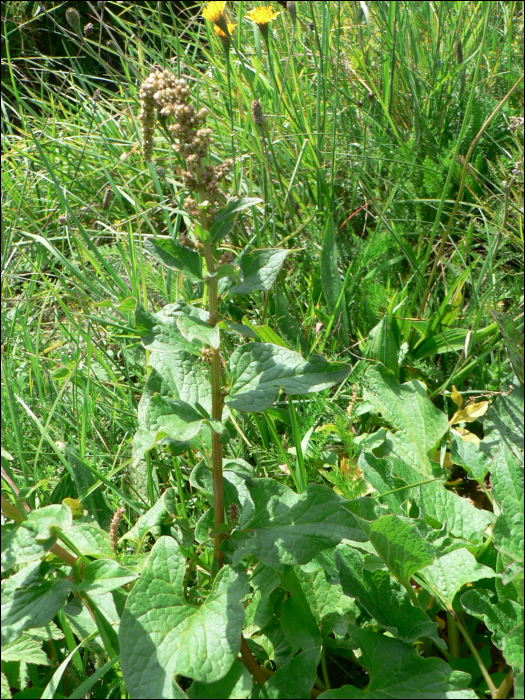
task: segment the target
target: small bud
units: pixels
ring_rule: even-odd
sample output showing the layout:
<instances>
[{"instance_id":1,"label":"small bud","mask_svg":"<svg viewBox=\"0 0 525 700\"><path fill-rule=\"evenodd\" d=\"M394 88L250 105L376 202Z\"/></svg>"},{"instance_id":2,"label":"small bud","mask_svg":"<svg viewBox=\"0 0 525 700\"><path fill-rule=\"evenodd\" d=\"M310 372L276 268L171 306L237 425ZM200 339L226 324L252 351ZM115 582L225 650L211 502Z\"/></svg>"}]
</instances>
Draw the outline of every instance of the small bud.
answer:
<instances>
[{"instance_id":1,"label":"small bud","mask_svg":"<svg viewBox=\"0 0 525 700\"><path fill-rule=\"evenodd\" d=\"M99 9L102 11L105 7L107 3L106 0L98 0L97 4Z\"/></svg>"},{"instance_id":2,"label":"small bud","mask_svg":"<svg viewBox=\"0 0 525 700\"><path fill-rule=\"evenodd\" d=\"M99 88L97 88L94 93L92 97L92 99L95 103L96 102L99 100L101 93L101 89Z\"/></svg>"},{"instance_id":3,"label":"small bud","mask_svg":"<svg viewBox=\"0 0 525 700\"><path fill-rule=\"evenodd\" d=\"M296 1L295 3L293 0L286 2L286 8L291 18L293 23L295 24L297 15Z\"/></svg>"},{"instance_id":4,"label":"small bud","mask_svg":"<svg viewBox=\"0 0 525 700\"><path fill-rule=\"evenodd\" d=\"M158 166L156 169L156 173L159 178L161 179L165 179L165 170L162 166Z\"/></svg>"},{"instance_id":5,"label":"small bud","mask_svg":"<svg viewBox=\"0 0 525 700\"><path fill-rule=\"evenodd\" d=\"M239 514L239 509L236 503L235 504L234 502L229 504L228 511L228 518L231 525L235 525L237 522L239 518L240 512Z\"/></svg>"},{"instance_id":6,"label":"small bud","mask_svg":"<svg viewBox=\"0 0 525 700\"><path fill-rule=\"evenodd\" d=\"M63 226L67 225L68 220L67 217L68 216L62 215L58 217L58 222L59 226Z\"/></svg>"},{"instance_id":7,"label":"small bud","mask_svg":"<svg viewBox=\"0 0 525 700\"><path fill-rule=\"evenodd\" d=\"M259 127L263 127L265 119L260 101L256 99L252 101L251 107L251 111L252 119L255 125Z\"/></svg>"},{"instance_id":8,"label":"small bud","mask_svg":"<svg viewBox=\"0 0 525 700\"><path fill-rule=\"evenodd\" d=\"M68 23L72 29L78 33L80 33L81 23L80 16L78 12L75 8L71 7L66 10L65 16Z\"/></svg>"},{"instance_id":9,"label":"small bud","mask_svg":"<svg viewBox=\"0 0 525 700\"><path fill-rule=\"evenodd\" d=\"M85 37L86 37L90 35L94 32L94 27L93 23L88 23L84 26L83 33Z\"/></svg>"}]
</instances>

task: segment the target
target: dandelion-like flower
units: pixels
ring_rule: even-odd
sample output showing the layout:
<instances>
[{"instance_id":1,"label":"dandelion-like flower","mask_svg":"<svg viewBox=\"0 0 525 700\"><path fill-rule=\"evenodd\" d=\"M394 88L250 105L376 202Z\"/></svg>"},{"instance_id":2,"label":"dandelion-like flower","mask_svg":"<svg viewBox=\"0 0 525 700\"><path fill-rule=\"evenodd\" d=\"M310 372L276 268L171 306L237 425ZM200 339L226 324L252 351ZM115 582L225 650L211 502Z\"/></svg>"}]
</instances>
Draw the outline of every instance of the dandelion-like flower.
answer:
<instances>
[{"instance_id":1,"label":"dandelion-like flower","mask_svg":"<svg viewBox=\"0 0 525 700\"><path fill-rule=\"evenodd\" d=\"M228 48L231 42L230 38L233 34L234 30L237 25L229 22L227 22L228 32L229 33L225 33L219 25L215 24L214 29L215 34L219 37L224 47L224 48Z\"/></svg>"},{"instance_id":2,"label":"dandelion-like flower","mask_svg":"<svg viewBox=\"0 0 525 700\"><path fill-rule=\"evenodd\" d=\"M250 20L255 23L265 38L268 34L269 28L269 23L279 16L280 12L274 12L270 6L261 6L253 9L248 12L247 15Z\"/></svg>"},{"instance_id":3,"label":"dandelion-like flower","mask_svg":"<svg viewBox=\"0 0 525 700\"><path fill-rule=\"evenodd\" d=\"M227 36L229 32L229 22L226 10L226 1L213 1L208 3L202 12L202 16L221 29L223 33Z\"/></svg>"}]
</instances>

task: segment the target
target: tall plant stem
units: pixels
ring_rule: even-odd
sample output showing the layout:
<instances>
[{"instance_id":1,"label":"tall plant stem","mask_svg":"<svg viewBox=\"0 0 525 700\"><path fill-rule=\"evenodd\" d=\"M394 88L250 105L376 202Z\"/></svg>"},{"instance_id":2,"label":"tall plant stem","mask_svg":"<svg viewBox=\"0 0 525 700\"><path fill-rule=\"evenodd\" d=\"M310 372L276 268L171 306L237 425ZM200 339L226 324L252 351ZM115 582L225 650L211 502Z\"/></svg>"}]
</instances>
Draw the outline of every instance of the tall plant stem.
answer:
<instances>
[{"instance_id":1,"label":"tall plant stem","mask_svg":"<svg viewBox=\"0 0 525 700\"><path fill-rule=\"evenodd\" d=\"M464 638L472 653L488 686L492 698L496 698L497 694L497 690L486 667L483 662L475 645L467 631L456 615L454 614L456 620L456 624Z\"/></svg>"},{"instance_id":2,"label":"tall plant stem","mask_svg":"<svg viewBox=\"0 0 525 700\"><path fill-rule=\"evenodd\" d=\"M214 526L216 531L224 522L224 500L222 466L222 446L219 440L219 435L212 430L212 457L213 471L212 475L213 485L214 517ZM223 399L221 391L221 364L219 348L213 352L211 363L212 416L211 417L222 422ZM218 322L218 290L216 277L208 277L208 287L209 313L214 325ZM223 566L224 552L219 548L223 538L223 533L216 533L214 537L214 557L219 569ZM215 268L213 255L210 243L205 243L204 248L205 257L208 273L213 273Z\"/></svg>"}]
</instances>

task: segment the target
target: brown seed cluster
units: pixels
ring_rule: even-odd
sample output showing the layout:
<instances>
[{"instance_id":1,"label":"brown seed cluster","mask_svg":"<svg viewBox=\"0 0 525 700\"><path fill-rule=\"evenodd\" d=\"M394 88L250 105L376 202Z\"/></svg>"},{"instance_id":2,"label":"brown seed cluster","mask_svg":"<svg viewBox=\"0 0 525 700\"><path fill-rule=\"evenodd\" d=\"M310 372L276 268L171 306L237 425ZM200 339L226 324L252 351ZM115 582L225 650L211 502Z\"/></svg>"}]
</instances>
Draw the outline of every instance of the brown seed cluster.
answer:
<instances>
[{"instance_id":1,"label":"brown seed cluster","mask_svg":"<svg viewBox=\"0 0 525 700\"><path fill-rule=\"evenodd\" d=\"M112 549L116 554L118 547L118 540L119 528L122 517L124 512L124 508L118 508L113 515L112 519L111 519L109 535L110 535L110 544Z\"/></svg>"},{"instance_id":2,"label":"brown seed cluster","mask_svg":"<svg viewBox=\"0 0 525 700\"><path fill-rule=\"evenodd\" d=\"M255 125L259 127L263 127L265 119L260 101L256 99L252 101L251 107L251 111L252 119Z\"/></svg>"},{"instance_id":3,"label":"brown seed cluster","mask_svg":"<svg viewBox=\"0 0 525 700\"><path fill-rule=\"evenodd\" d=\"M208 111L205 107L197 110L191 101L191 93L185 80L179 79L168 71L153 70L142 84L139 94L141 102L140 120L142 125L143 145L143 156L146 161L151 160L156 115L168 120L167 127L175 142L173 148L186 162L186 168L182 172L183 185L191 192L198 192L198 201L192 194L186 198L184 204L186 210L191 216L201 218L205 215L209 223L215 217L220 184L233 167L232 159L227 159L215 166L204 163L210 144L214 141L211 129L205 126Z\"/></svg>"},{"instance_id":4,"label":"brown seed cluster","mask_svg":"<svg viewBox=\"0 0 525 700\"><path fill-rule=\"evenodd\" d=\"M201 359L207 362L211 361L215 353L214 349L210 347L203 346L202 348L201 346Z\"/></svg>"},{"instance_id":5,"label":"brown seed cluster","mask_svg":"<svg viewBox=\"0 0 525 700\"><path fill-rule=\"evenodd\" d=\"M229 504L228 511L228 518L231 525L235 525L237 522L239 518L240 514L239 509L236 503L233 502Z\"/></svg>"},{"instance_id":6,"label":"brown seed cluster","mask_svg":"<svg viewBox=\"0 0 525 700\"><path fill-rule=\"evenodd\" d=\"M217 267L219 267L222 265L230 264L234 261L235 257L233 253L229 251L225 251L218 260Z\"/></svg>"}]
</instances>

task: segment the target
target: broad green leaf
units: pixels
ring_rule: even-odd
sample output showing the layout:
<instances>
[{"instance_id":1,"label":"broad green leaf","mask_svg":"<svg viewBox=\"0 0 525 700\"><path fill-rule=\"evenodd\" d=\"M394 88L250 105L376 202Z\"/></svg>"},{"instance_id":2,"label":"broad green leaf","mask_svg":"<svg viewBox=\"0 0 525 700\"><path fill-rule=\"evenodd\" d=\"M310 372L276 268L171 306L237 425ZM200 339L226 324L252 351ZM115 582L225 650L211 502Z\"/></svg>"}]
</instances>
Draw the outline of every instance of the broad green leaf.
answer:
<instances>
[{"instance_id":1,"label":"broad green leaf","mask_svg":"<svg viewBox=\"0 0 525 700\"><path fill-rule=\"evenodd\" d=\"M25 520L11 530L2 531L1 547L2 551L1 568L2 572L9 570L16 564L23 564L39 559L55 544L57 537L49 528L56 527L64 531L69 529L73 521L71 509L64 504L54 504L30 512Z\"/></svg>"},{"instance_id":2,"label":"broad green leaf","mask_svg":"<svg viewBox=\"0 0 525 700\"><path fill-rule=\"evenodd\" d=\"M423 339L414 349L412 355L413 359L420 360L429 357L433 355L447 352L464 350L466 338L470 331L465 329L452 328ZM494 324L493 324L472 334L469 341L469 347L471 351L475 344L483 341L495 332L495 328Z\"/></svg>"},{"instance_id":3,"label":"broad green leaf","mask_svg":"<svg viewBox=\"0 0 525 700\"><path fill-rule=\"evenodd\" d=\"M382 626L404 642L411 643L425 636L433 639L439 648L446 646L437 633L437 623L431 621L421 608L413 606L406 590L392 578L389 572L382 570L370 571L365 568L364 559L358 551L346 545L339 545L336 549L335 560L340 576L342 589L346 595L357 599L362 607Z\"/></svg>"},{"instance_id":4,"label":"broad green leaf","mask_svg":"<svg viewBox=\"0 0 525 700\"><path fill-rule=\"evenodd\" d=\"M398 354L399 350L387 315L382 318L379 324L372 329L369 334L364 353L365 357L376 360L384 365L393 372L398 378L399 374Z\"/></svg>"},{"instance_id":5,"label":"broad green leaf","mask_svg":"<svg viewBox=\"0 0 525 700\"><path fill-rule=\"evenodd\" d=\"M323 390L343 380L350 373L350 366L344 363L331 363L321 356L314 355L307 361L298 353L276 345L260 343L249 343L236 349L230 359L231 387L225 403L239 411L261 412L270 407L277 397L280 388L289 395L305 394Z\"/></svg>"},{"instance_id":6,"label":"broad green leaf","mask_svg":"<svg viewBox=\"0 0 525 700\"><path fill-rule=\"evenodd\" d=\"M260 651L253 647L254 642L261 646L268 659L274 662L277 669L282 667L293 657L295 652L284 634L280 621L275 617L270 621L261 632L257 634L253 640L247 640L249 647L251 642L252 651Z\"/></svg>"},{"instance_id":7,"label":"broad green leaf","mask_svg":"<svg viewBox=\"0 0 525 700\"><path fill-rule=\"evenodd\" d=\"M76 587L72 582L65 579L47 580L42 577L39 570L40 564L36 562L24 568L19 572L8 579L2 581L1 640L2 645L14 642L28 629L41 627L49 623L63 606L70 591Z\"/></svg>"},{"instance_id":8,"label":"broad green leaf","mask_svg":"<svg viewBox=\"0 0 525 700\"><path fill-rule=\"evenodd\" d=\"M191 354L181 351L176 351L170 354L153 352L150 357L150 364L153 370L148 378L143 395L150 396L157 394L175 400L181 400L194 406L198 403L211 413L211 386ZM138 418L140 423L142 419L141 407L139 406Z\"/></svg>"},{"instance_id":9,"label":"broad green leaf","mask_svg":"<svg viewBox=\"0 0 525 700\"><path fill-rule=\"evenodd\" d=\"M501 442L514 452L521 459L524 446L524 425L523 421L524 409L524 387L514 384L510 394L498 396L486 415L484 422L484 438L483 443L492 448L493 455L499 448Z\"/></svg>"},{"instance_id":10,"label":"broad green leaf","mask_svg":"<svg viewBox=\"0 0 525 700\"><path fill-rule=\"evenodd\" d=\"M42 627L35 629L31 629L28 635L37 641L41 641L58 640L64 638L64 633L57 626L54 622L49 622L48 624Z\"/></svg>"},{"instance_id":11,"label":"broad green leaf","mask_svg":"<svg viewBox=\"0 0 525 700\"><path fill-rule=\"evenodd\" d=\"M6 699L7 700L11 700L12 696L8 679L3 671L1 674L1 696L2 700Z\"/></svg>"},{"instance_id":12,"label":"broad green leaf","mask_svg":"<svg viewBox=\"0 0 525 700\"><path fill-rule=\"evenodd\" d=\"M202 270L202 259L198 252L182 246L178 242L174 242L171 238L156 238L146 240L143 247L149 252L167 268L183 273L189 280L199 281L203 281Z\"/></svg>"},{"instance_id":13,"label":"broad green leaf","mask_svg":"<svg viewBox=\"0 0 525 700\"><path fill-rule=\"evenodd\" d=\"M461 603L463 607L469 614L481 619L492 633L492 642L499 649L503 649L505 635L523 621L523 607L510 600L495 602L490 601L493 594L489 591L483 589L467 590L461 597Z\"/></svg>"},{"instance_id":14,"label":"broad green leaf","mask_svg":"<svg viewBox=\"0 0 525 700\"><path fill-rule=\"evenodd\" d=\"M219 348L220 340L220 333L218 325L212 326L206 322L198 318L182 314L177 317L177 325L181 333L186 340L191 343L196 339L201 341L209 345L216 350Z\"/></svg>"},{"instance_id":15,"label":"broad green leaf","mask_svg":"<svg viewBox=\"0 0 525 700\"><path fill-rule=\"evenodd\" d=\"M270 598L271 594L280 585L280 578L274 570L259 562L252 575L250 581L251 586L254 590L252 598L246 609L246 626L254 626L260 629L264 628L271 620L274 610L274 606Z\"/></svg>"},{"instance_id":16,"label":"broad green leaf","mask_svg":"<svg viewBox=\"0 0 525 700\"><path fill-rule=\"evenodd\" d=\"M90 594L108 592L120 587L134 580L138 577L133 571L120 565L115 560L101 559L88 563L83 570L83 577L81 581L78 585L78 590Z\"/></svg>"},{"instance_id":17,"label":"broad green leaf","mask_svg":"<svg viewBox=\"0 0 525 700\"><path fill-rule=\"evenodd\" d=\"M35 640L24 634L19 640L7 646L3 646L1 651L2 657L2 662L15 661L22 661L26 663L32 663L38 665L51 665L51 661L42 648L42 643Z\"/></svg>"},{"instance_id":18,"label":"broad green leaf","mask_svg":"<svg viewBox=\"0 0 525 700\"><path fill-rule=\"evenodd\" d=\"M463 440L459 434L455 431L451 429L451 458L454 463L464 467L471 478L476 480L481 483L485 477L490 466L490 455L482 449L482 444L478 445L475 442Z\"/></svg>"},{"instance_id":19,"label":"broad green leaf","mask_svg":"<svg viewBox=\"0 0 525 700\"><path fill-rule=\"evenodd\" d=\"M109 558L114 555L110 541L109 533L101 529L98 525L86 523L78 523L73 525L68 532L68 539L86 556L101 558Z\"/></svg>"},{"instance_id":20,"label":"broad green leaf","mask_svg":"<svg viewBox=\"0 0 525 700\"><path fill-rule=\"evenodd\" d=\"M442 659L420 657L413 646L390 637L349 625L349 634L362 650L362 661L370 677L369 683L364 690L348 684L336 690L329 690L320 694L318 698L380 700L390 698L398 698L402 700L412 700L442 698L477 698L475 691L468 689L470 675L454 670Z\"/></svg>"},{"instance_id":21,"label":"broad green leaf","mask_svg":"<svg viewBox=\"0 0 525 700\"><path fill-rule=\"evenodd\" d=\"M231 199L224 208L219 211L215 216L211 230L212 243L215 244L231 232L237 216L239 212L257 204L263 201L258 198L243 198L239 199Z\"/></svg>"},{"instance_id":22,"label":"broad green leaf","mask_svg":"<svg viewBox=\"0 0 525 700\"><path fill-rule=\"evenodd\" d=\"M244 295L260 290L270 290L277 277L286 258L290 251L286 249L259 249L243 255L239 261L243 277L243 281L227 290L229 295L233 293Z\"/></svg>"},{"instance_id":23,"label":"broad green leaf","mask_svg":"<svg viewBox=\"0 0 525 700\"><path fill-rule=\"evenodd\" d=\"M225 700L231 698L241 699L249 697L252 691L253 685L250 674L244 664L239 661L235 661L230 670L221 680L207 684L195 680L187 692L188 699L196 700Z\"/></svg>"},{"instance_id":24,"label":"broad green leaf","mask_svg":"<svg viewBox=\"0 0 525 700\"><path fill-rule=\"evenodd\" d=\"M524 624L521 622L505 636L503 644L503 654L508 664L513 667L515 676L517 676L523 672L524 664ZM523 679L521 679L521 686L523 686ZM518 683L518 679L516 677L516 683Z\"/></svg>"},{"instance_id":25,"label":"broad green leaf","mask_svg":"<svg viewBox=\"0 0 525 700\"><path fill-rule=\"evenodd\" d=\"M392 475L392 463L385 459L378 458L371 452L361 452L358 462L358 466L362 470L365 480L380 494L392 491L406 485L404 481ZM404 490L389 494L378 499L382 503L387 504L391 511L400 515L405 513L401 506L410 497L410 489L404 489Z\"/></svg>"},{"instance_id":26,"label":"broad green leaf","mask_svg":"<svg viewBox=\"0 0 525 700\"><path fill-rule=\"evenodd\" d=\"M177 317L183 313L183 305L176 303L164 306L162 310L153 315L139 303L135 312L135 321L143 346L148 350L163 352L185 351L196 356L201 356L201 343L197 341L189 342L182 336L177 324Z\"/></svg>"},{"instance_id":27,"label":"broad green leaf","mask_svg":"<svg viewBox=\"0 0 525 700\"><path fill-rule=\"evenodd\" d=\"M246 576L237 574L227 565L219 571L210 594L202 606L196 607L187 603L184 594L185 559L175 540L162 536L154 546L141 577L128 597L121 621L119 634L122 671L127 690L132 697L151 698L171 698L173 674L180 674L205 683L215 682L226 676L239 652L244 610L239 601L249 592Z\"/></svg>"},{"instance_id":28,"label":"broad green leaf","mask_svg":"<svg viewBox=\"0 0 525 700\"><path fill-rule=\"evenodd\" d=\"M170 442L180 446L186 446L203 431L210 428L221 436L228 436L227 428L221 422L211 418L205 418L190 404L180 400L171 400L157 394L148 394L147 399L140 408L139 419L140 428L135 435L133 444L135 463L139 461L147 451L159 444L166 442Z\"/></svg>"},{"instance_id":29,"label":"broad green leaf","mask_svg":"<svg viewBox=\"0 0 525 700\"><path fill-rule=\"evenodd\" d=\"M477 509L464 498L462 498L452 491L447 490L441 482L433 482L419 486L420 495L419 504L425 516L437 521L441 524L446 523L451 536L464 539L474 543L481 543L486 535L485 531L489 525L493 523L495 519L494 514L488 511Z\"/></svg>"},{"instance_id":30,"label":"broad green leaf","mask_svg":"<svg viewBox=\"0 0 525 700\"><path fill-rule=\"evenodd\" d=\"M447 417L432 404L422 383L416 380L400 385L392 372L379 364L369 369L366 375L368 381L363 398L372 405L374 412L381 414L382 419L397 430L391 437L400 454L396 456L404 457L409 465L425 476L432 475L432 466L429 459L429 452L434 449L449 428Z\"/></svg>"},{"instance_id":31,"label":"broad green leaf","mask_svg":"<svg viewBox=\"0 0 525 700\"><path fill-rule=\"evenodd\" d=\"M417 582L440 599L448 610L452 611L452 603L456 594L465 584L486 578L492 578L496 576L494 570L477 562L474 556L466 548L460 548L452 551L439 558L435 562L419 571L415 576Z\"/></svg>"},{"instance_id":32,"label":"broad green leaf","mask_svg":"<svg viewBox=\"0 0 525 700\"><path fill-rule=\"evenodd\" d=\"M316 678L316 670L320 660L321 650L313 648L302 652L282 666L259 690L259 698L278 699L284 698L305 699L310 698L310 692L314 685Z\"/></svg>"},{"instance_id":33,"label":"broad green leaf","mask_svg":"<svg viewBox=\"0 0 525 700\"><path fill-rule=\"evenodd\" d=\"M510 361L514 371L522 387L524 386L524 376L525 372L524 363L524 349L520 346L523 342L523 338L516 326L514 319L508 315L491 309L490 314L496 322L503 337L504 342L508 352Z\"/></svg>"},{"instance_id":34,"label":"broad green leaf","mask_svg":"<svg viewBox=\"0 0 525 700\"><path fill-rule=\"evenodd\" d=\"M296 571L290 567L281 578L283 588L289 591L290 595L284 602L281 613L281 623L283 631L294 650L317 648L322 645L322 638L320 634L319 625L311 610L304 591L299 582Z\"/></svg>"},{"instance_id":35,"label":"broad green leaf","mask_svg":"<svg viewBox=\"0 0 525 700\"><path fill-rule=\"evenodd\" d=\"M492 465L492 487L493 497L500 506L502 511L495 524L493 531L496 549L518 561L523 561L524 531L524 502L523 465L518 459L506 446L502 446L494 458Z\"/></svg>"},{"instance_id":36,"label":"broad green leaf","mask_svg":"<svg viewBox=\"0 0 525 700\"><path fill-rule=\"evenodd\" d=\"M160 537L163 527L170 527L172 536L183 546L186 547L192 546L193 538L191 530L186 520L177 517L176 493L174 488L168 488L151 508L139 518L133 527L121 537L120 542L130 540L138 543L142 542L146 534L150 533L156 538Z\"/></svg>"},{"instance_id":37,"label":"broad green leaf","mask_svg":"<svg viewBox=\"0 0 525 700\"><path fill-rule=\"evenodd\" d=\"M429 565L435 558L434 548L424 539L419 531L409 519L392 514L382 516L371 522L359 517L356 518L373 545L378 554L392 573L402 581L407 582L415 572Z\"/></svg>"},{"instance_id":38,"label":"broad green leaf","mask_svg":"<svg viewBox=\"0 0 525 700\"><path fill-rule=\"evenodd\" d=\"M363 541L367 538L351 513L343 508L345 501L332 490L324 486L309 484L303 492L299 495L284 485L270 479L263 478L252 481L248 486L255 508L254 517L246 524L243 532L234 531L231 536L231 542L235 545L234 565L247 555L253 555L259 560L274 568L279 569L284 565L305 564L322 551L334 546L345 538ZM372 508L374 504L368 499L359 499L368 502L362 505Z\"/></svg>"}]
</instances>

